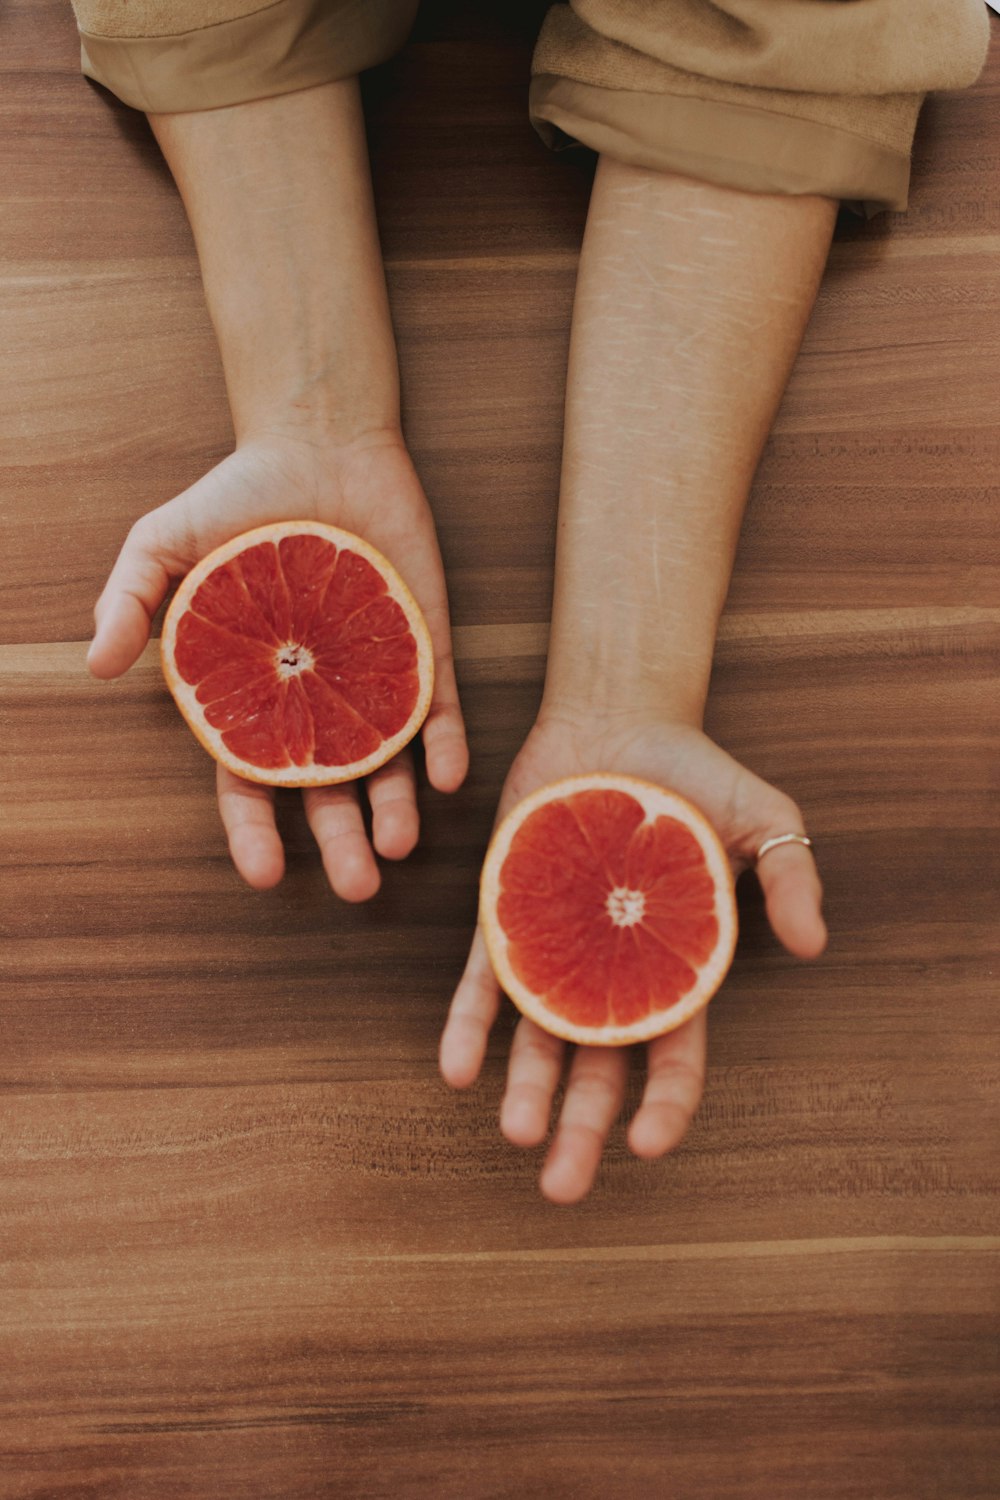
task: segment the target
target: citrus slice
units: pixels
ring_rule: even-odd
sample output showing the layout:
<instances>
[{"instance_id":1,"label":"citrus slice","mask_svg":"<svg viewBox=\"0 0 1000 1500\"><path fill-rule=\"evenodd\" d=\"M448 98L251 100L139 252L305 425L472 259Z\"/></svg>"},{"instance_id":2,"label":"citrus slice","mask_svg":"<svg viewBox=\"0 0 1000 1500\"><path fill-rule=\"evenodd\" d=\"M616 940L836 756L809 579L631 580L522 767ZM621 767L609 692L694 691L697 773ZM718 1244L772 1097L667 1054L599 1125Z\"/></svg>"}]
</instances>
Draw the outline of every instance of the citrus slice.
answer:
<instances>
[{"instance_id":1,"label":"citrus slice","mask_svg":"<svg viewBox=\"0 0 1000 1500\"><path fill-rule=\"evenodd\" d=\"M627 1046L676 1028L710 1001L732 962L737 933L734 881L725 850L703 814L677 793L625 775L591 774L547 785L517 805L498 827L486 855L481 884L480 917L494 971L516 1006L546 1031L576 1043Z\"/></svg>"},{"instance_id":2,"label":"citrus slice","mask_svg":"<svg viewBox=\"0 0 1000 1500\"><path fill-rule=\"evenodd\" d=\"M216 759L243 778L272 785L315 786L366 776L396 754L417 732L429 709L433 684L433 654L428 630L415 600L394 568L375 548L351 533L315 521L270 524L232 539L200 561L180 585L165 617L161 646L164 675L178 707L199 741Z\"/></svg>"}]
</instances>

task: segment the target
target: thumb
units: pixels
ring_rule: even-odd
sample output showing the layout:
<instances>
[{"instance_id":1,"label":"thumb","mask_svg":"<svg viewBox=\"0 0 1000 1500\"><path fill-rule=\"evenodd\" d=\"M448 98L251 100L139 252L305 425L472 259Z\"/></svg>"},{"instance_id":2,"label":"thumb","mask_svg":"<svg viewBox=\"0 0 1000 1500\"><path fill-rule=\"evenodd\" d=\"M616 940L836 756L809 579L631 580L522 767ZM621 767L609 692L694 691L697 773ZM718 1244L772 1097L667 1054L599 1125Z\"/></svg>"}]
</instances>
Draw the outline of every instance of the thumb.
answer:
<instances>
[{"instance_id":1,"label":"thumb","mask_svg":"<svg viewBox=\"0 0 1000 1500\"><path fill-rule=\"evenodd\" d=\"M87 655L87 667L96 678L107 679L121 675L136 661L148 641L151 622L169 587L170 575L162 554L164 550L161 530L151 514L141 518L130 530L94 611L96 630Z\"/></svg>"},{"instance_id":2,"label":"thumb","mask_svg":"<svg viewBox=\"0 0 1000 1500\"><path fill-rule=\"evenodd\" d=\"M471 1085L478 1076L485 1056L489 1034L500 1010L500 988L494 974L481 928L477 926L466 967L454 996L439 1047L439 1067L444 1080L454 1088L462 1089Z\"/></svg>"}]
</instances>

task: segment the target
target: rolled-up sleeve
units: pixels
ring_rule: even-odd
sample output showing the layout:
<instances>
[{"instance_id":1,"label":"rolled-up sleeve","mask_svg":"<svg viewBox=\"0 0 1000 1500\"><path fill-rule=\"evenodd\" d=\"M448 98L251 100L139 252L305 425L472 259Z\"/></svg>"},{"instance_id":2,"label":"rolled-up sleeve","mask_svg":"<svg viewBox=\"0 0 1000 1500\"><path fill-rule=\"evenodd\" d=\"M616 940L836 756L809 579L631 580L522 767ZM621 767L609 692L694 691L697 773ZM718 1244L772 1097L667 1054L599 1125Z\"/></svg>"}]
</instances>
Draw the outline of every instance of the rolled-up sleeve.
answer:
<instances>
[{"instance_id":1,"label":"rolled-up sleeve","mask_svg":"<svg viewBox=\"0 0 1000 1500\"><path fill-rule=\"evenodd\" d=\"M868 212L907 207L911 142L921 102L929 91L967 86L984 65L990 25L983 0L570 0L549 10L533 59L530 112L534 126L550 147L580 143L632 164L673 171L749 191L825 195L863 205Z\"/></svg>"},{"instance_id":2,"label":"rolled-up sleeve","mask_svg":"<svg viewBox=\"0 0 1000 1500\"><path fill-rule=\"evenodd\" d=\"M174 113L219 107L303 89L348 76L384 61L405 42L417 8L417 0L281 0L266 5L257 0L72 0L81 37L83 71L128 104L151 113Z\"/></svg>"}]
</instances>

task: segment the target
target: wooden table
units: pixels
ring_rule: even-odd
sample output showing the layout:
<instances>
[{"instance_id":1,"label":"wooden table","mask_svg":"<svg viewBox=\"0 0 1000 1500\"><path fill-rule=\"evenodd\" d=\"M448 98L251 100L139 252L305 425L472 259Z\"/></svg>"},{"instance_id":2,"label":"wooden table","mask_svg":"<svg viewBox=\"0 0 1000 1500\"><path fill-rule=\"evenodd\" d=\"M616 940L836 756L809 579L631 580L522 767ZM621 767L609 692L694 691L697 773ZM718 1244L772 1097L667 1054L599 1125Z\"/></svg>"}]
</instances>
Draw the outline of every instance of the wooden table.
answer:
<instances>
[{"instance_id":1,"label":"wooden table","mask_svg":"<svg viewBox=\"0 0 1000 1500\"><path fill-rule=\"evenodd\" d=\"M211 766L167 699L153 651L118 685L92 683L82 668L92 604L130 521L201 475L231 444L223 385L184 215L143 120L79 78L72 20L64 0L8 0L0 26L0 481L5 559L0 622L5 806L0 1081L0 1493L3 1499L365 1497L741 1500L984 1500L1000 1490L997 1420L997 694L1000 275L1000 52L973 91L933 100L921 123L910 213L842 223L816 313L754 489L720 639L708 728L729 750L800 800L817 845L832 941L820 962L804 966L778 949L752 876L741 882L739 956L712 1010L710 1078L700 1117L680 1151L653 1166L630 1158L618 1129L594 1193L578 1208L554 1209L536 1191L539 1154L509 1148L495 1127L513 1015L498 1028L480 1086L456 1096L436 1076L436 1041L474 918L476 876L501 779L538 702L550 589L564 360L589 167L547 154L527 127L523 92L538 5L427 3L410 47L369 83L373 158L413 452L440 519L474 759L468 786L452 801L426 794L421 848L362 910L332 898L294 797L283 808L291 866L282 887L255 895L232 872L215 812Z\"/></svg>"}]
</instances>

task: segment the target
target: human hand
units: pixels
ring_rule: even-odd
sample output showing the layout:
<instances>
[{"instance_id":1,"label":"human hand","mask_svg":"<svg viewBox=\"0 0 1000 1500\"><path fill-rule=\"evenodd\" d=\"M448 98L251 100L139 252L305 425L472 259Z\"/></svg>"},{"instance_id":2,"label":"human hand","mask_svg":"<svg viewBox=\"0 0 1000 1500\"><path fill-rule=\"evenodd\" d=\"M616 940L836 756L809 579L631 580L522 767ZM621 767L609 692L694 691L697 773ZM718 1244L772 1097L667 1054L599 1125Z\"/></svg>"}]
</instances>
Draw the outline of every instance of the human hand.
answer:
<instances>
[{"instance_id":1,"label":"human hand","mask_svg":"<svg viewBox=\"0 0 1000 1500\"><path fill-rule=\"evenodd\" d=\"M326 444L300 434L275 433L245 443L181 495L143 516L131 529L95 608L96 632L87 657L89 669L97 678L116 678L134 663L148 641L151 621L171 583L222 542L257 526L289 519L314 519L346 528L370 541L400 570L425 615L434 646L435 692L422 732L429 783L439 791L454 791L465 777L468 755L453 665L445 581L430 508L399 434L375 433L344 447ZM380 879L374 852L391 859L405 858L417 841L419 826L412 752L408 747L366 780L365 791L372 809L372 842L366 837L358 786L350 784L305 789L303 796L307 816L334 891L349 902L367 899L377 891ZM234 863L248 884L263 890L279 882L284 870L284 855L274 818L274 789L245 781L219 764L216 777L219 805Z\"/></svg>"},{"instance_id":2,"label":"human hand","mask_svg":"<svg viewBox=\"0 0 1000 1500\"><path fill-rule=\"evenodd\" d=\"M498 818L541 785L574 775L604 770L634 775L681 792L710 819L728 854L734 878L753 863L756 851L768 836L803 830L802 815L792 799L745 768L693 725L645 720L602 725L541 716L511 767L500 799ZM558 1124L541 1173L541 1192L554 1203L578 1202L591 1188L608 1134L624 1103L629 1058L625 1048L579 1047L574 1050ZM648 1073L642 1100L627 1133L634 1155L656 1159L680 1142L699 1104L704 1084L707 1012L703 1009L684 1025L648 1043ZM567 1045L522 1015L515 1030L500 1118L501 1131L512 1144L533 1148L545 1139ZM822 953L828 936L820 912L822 889L810 850L792 843L770 851L758 870L771 927L788 951L804 959ZM465 970L455 994L441 1042L440 1065L444 1079L457 1089L471 1085L480 1072L489 1032L499 1012L500 995L481 930L477 930Z\"/></svg>"}]
</instances>

